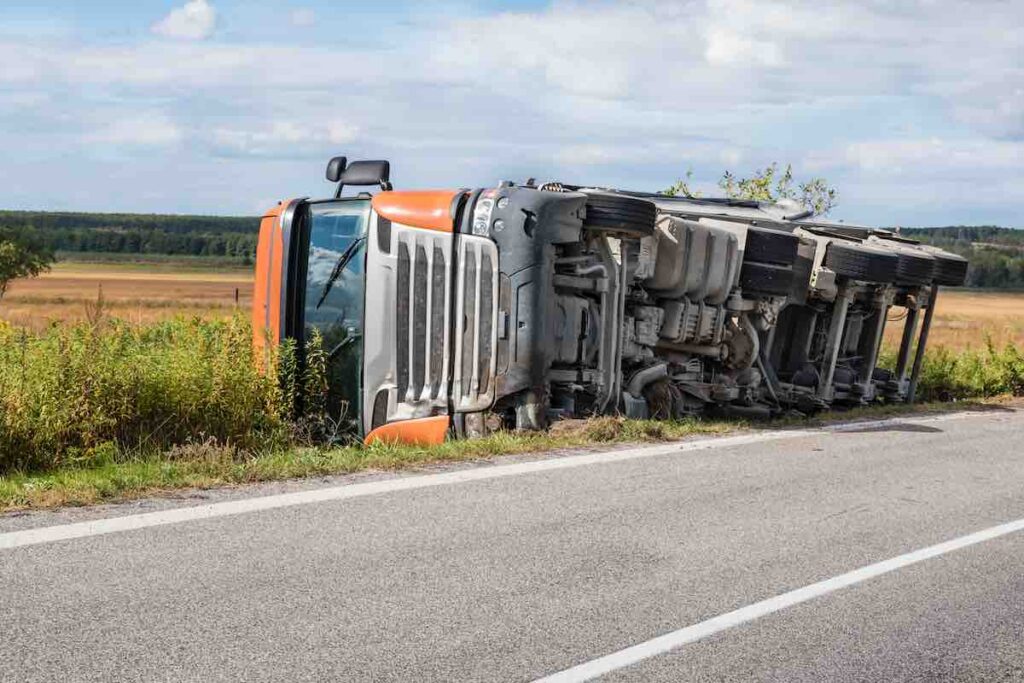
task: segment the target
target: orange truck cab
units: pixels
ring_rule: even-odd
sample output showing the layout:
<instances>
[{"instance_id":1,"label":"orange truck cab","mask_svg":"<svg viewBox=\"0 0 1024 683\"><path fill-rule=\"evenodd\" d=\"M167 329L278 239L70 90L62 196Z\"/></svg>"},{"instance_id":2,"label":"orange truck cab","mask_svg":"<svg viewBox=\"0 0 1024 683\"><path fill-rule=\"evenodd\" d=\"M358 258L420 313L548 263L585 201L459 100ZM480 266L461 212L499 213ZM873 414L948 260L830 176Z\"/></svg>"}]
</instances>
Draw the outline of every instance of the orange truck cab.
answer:
<instances>
[{"instance_id":1,"label":"orange truck cab","mask_svg":"<svg viewBox=\"0 0 1024 683\"><path fill-rule=\"evenodd\" d=\"M450 190L397 192L390 189L388 161L359 161L348 165L342 156L329 163L327 178L339 184L335 197L316 201L306 198L283 201L263 215L259 233L253 303L254 345L261 352L285 339L295 339L301 362L302 349L315 328L321 334L328 359L329 409L367 442L382 440L426 444L442 442L449 428L450 305L460 284L453 279L454 224L467 192ZM375 185L381 189L374 197L365 192L342 198L342 187ZM494 277L484 287L493 287Z\"/></svg>"}]
</instances>

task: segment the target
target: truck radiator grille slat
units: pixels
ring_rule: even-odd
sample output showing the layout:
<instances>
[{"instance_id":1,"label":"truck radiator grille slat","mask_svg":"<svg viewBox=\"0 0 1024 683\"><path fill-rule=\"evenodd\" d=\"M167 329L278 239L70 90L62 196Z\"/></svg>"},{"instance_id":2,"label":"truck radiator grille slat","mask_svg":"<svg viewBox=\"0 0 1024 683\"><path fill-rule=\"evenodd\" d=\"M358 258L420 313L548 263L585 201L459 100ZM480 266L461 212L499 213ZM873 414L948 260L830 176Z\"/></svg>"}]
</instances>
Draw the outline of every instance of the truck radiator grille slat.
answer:
<instances>
[{"instance_id":1,"label":"truck radiator grille slat","mask_svg":"<svg viewBox=\"0 0 1024 683\"><path fill-rule=\"evenodd\" d=\"M496 293L492 284L494 280L494 275L492 262L488 254L483 254L481 259L480 272L480 310L482 314L479 321L479 338L480 352L477 367L477 371L480 378L478 391L482 394L487 394L489 385L490 369L493 364L492 321L491 312L494 308L495 304L494 300Z\"/></svg>"},{"instance_id":2,"label":"truck radiator grille slat","mask_svg":"<svg viewBox=\"0 0 1024 683\"><path fill-rule=\"evenodd\" d=\"M428 337L427 320L427 309L430 291L427 280L429 266L425 249L422 245L418 245L415 250L416 255L413 298L412 344L413 348L412 359L412 379L413 397L420 397L425 386L426 370L426 353Z\"/></svg>"},{"instance_id":3,"label":"truck radiator grille slat","mask_svg":"<svg viewBox=\"0 0 1024 683\"><path fill-rule=\"evenodd\" d=\"M396 281L396 355L395 359L396 367L396 379L398 400L405 400L409 385L409 338L410 326L409 322L410 304L409 296L410 270L411 266L409 248L405 242L400 242L398 246L398 269Z\"/></svg>"},{"instance_id":4,"label":"truck radiator grille slat","mask_svg":"<svg viewBox=\"0 0 1024 683\"><path fill-rule=\"evenodd\" d=\"M464 306L462 319L463 327L461 338L462 342L463 355L461 361L461 395L464 397L473 395L471 386L474 374L472 363L475 346L475 336L477 332L476 299L477 288L476 287L477 277L476 254L468 251L464 256L464 268L463 295L461 299Z\"/></svg>"},{"instance_id":5,"label":"truck radiator grille slat","mask_svg":"<svg viewBox=\"0 0 1024 683\"><path fill-rule=\"evenodd\" d=\"M432 400L438 398L439 392L442 385L442 375L444 368L445 346L445 293L448 277L444 252L436 245L433 250L431 285L430 338L429 371L431 395Z\"/></svg>"}]
</instances>

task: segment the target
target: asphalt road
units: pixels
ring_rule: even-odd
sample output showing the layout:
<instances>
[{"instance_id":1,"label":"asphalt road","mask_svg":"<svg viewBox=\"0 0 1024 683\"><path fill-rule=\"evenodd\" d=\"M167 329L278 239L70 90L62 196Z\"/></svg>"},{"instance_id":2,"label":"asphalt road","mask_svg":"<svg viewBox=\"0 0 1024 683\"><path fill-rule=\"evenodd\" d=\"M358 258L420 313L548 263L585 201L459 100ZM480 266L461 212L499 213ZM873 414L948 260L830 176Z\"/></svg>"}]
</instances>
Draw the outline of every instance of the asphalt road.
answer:
<instances>
[{"instance_id":1,"label":"asphalt road","mask_svg":"<svg viewBox=\"0 0 1024 683\"><path fill-rule=\"evenodd\" d=\"M196 503L176 501L0 519L0 681L82 681L533 680L852 570L1024 517L1024 413L1008 410L951 419L925 419L687 450L669 445L636 457L592 457L569 466L530 471L531 464L498 477L502 463L467 470L482 478L426 480L431 484L388 491L389 481L365 495L314 502L4 548L5 534L100 517L110 519ZM958 549L742 624L607 674L604 680L708 681L1024 680L1024 531ZM230 501L276 493L261 489L214 494Z\"/></svg>"}]
</instances>

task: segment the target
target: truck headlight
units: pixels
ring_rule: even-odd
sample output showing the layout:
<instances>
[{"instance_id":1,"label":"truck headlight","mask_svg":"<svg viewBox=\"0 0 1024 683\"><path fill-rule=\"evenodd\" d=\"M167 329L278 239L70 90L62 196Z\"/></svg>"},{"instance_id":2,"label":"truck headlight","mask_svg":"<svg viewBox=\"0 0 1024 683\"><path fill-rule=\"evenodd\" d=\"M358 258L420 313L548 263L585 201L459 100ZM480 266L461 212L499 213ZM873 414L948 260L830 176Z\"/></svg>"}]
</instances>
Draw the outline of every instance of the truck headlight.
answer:
<instances>
[{"instance_id":1,"label":"truck headlight","mask_svg":"<svg viewBox=\"0 0 1024 683\"><path fill-rule=\"evenodd\" d=\"M480 194L473 212L472 233L479 236L489 236L491 217L494 209L496 190L486 190Z\"/></svg>"}]
</instances>

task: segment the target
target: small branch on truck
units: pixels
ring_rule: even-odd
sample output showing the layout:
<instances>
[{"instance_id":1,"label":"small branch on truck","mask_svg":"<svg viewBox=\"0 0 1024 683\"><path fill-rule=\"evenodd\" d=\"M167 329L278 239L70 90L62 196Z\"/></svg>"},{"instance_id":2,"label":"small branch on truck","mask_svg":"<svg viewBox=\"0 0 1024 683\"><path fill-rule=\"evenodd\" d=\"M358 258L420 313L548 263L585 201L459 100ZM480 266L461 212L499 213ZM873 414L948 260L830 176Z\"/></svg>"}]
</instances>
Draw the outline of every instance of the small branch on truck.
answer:
<instances>
[{"instance_id":1,"label":"small branch on truck","mask_svg":"<svg viewBox=\"0 0 1024 683\"><path fill-rule=\"evenodd\" d=\"M392 191L387 161L355 161L334 157L326 176L339 187L333 199L290 199L269 210L261 222L253 312L256 349L293 338L299 351L316 330L331 353L329 412L351 419L350 429L367 442L437 443L448 436L474 437L499 429L542 430L554 420L612 413L637 418L672 418L709 413L757 417L790 410L813 412L834 405L858 405L878 401L913 401L939 285L963 285L968 263L963 258L880 229L815 220L772 202L693 198L555 183L502 184L491 188L430 191ZM894 371L875 367L890 307L908 309ZM377 187L377 192L342 196L344 186Z\"/></svg>"}]
</instances>

